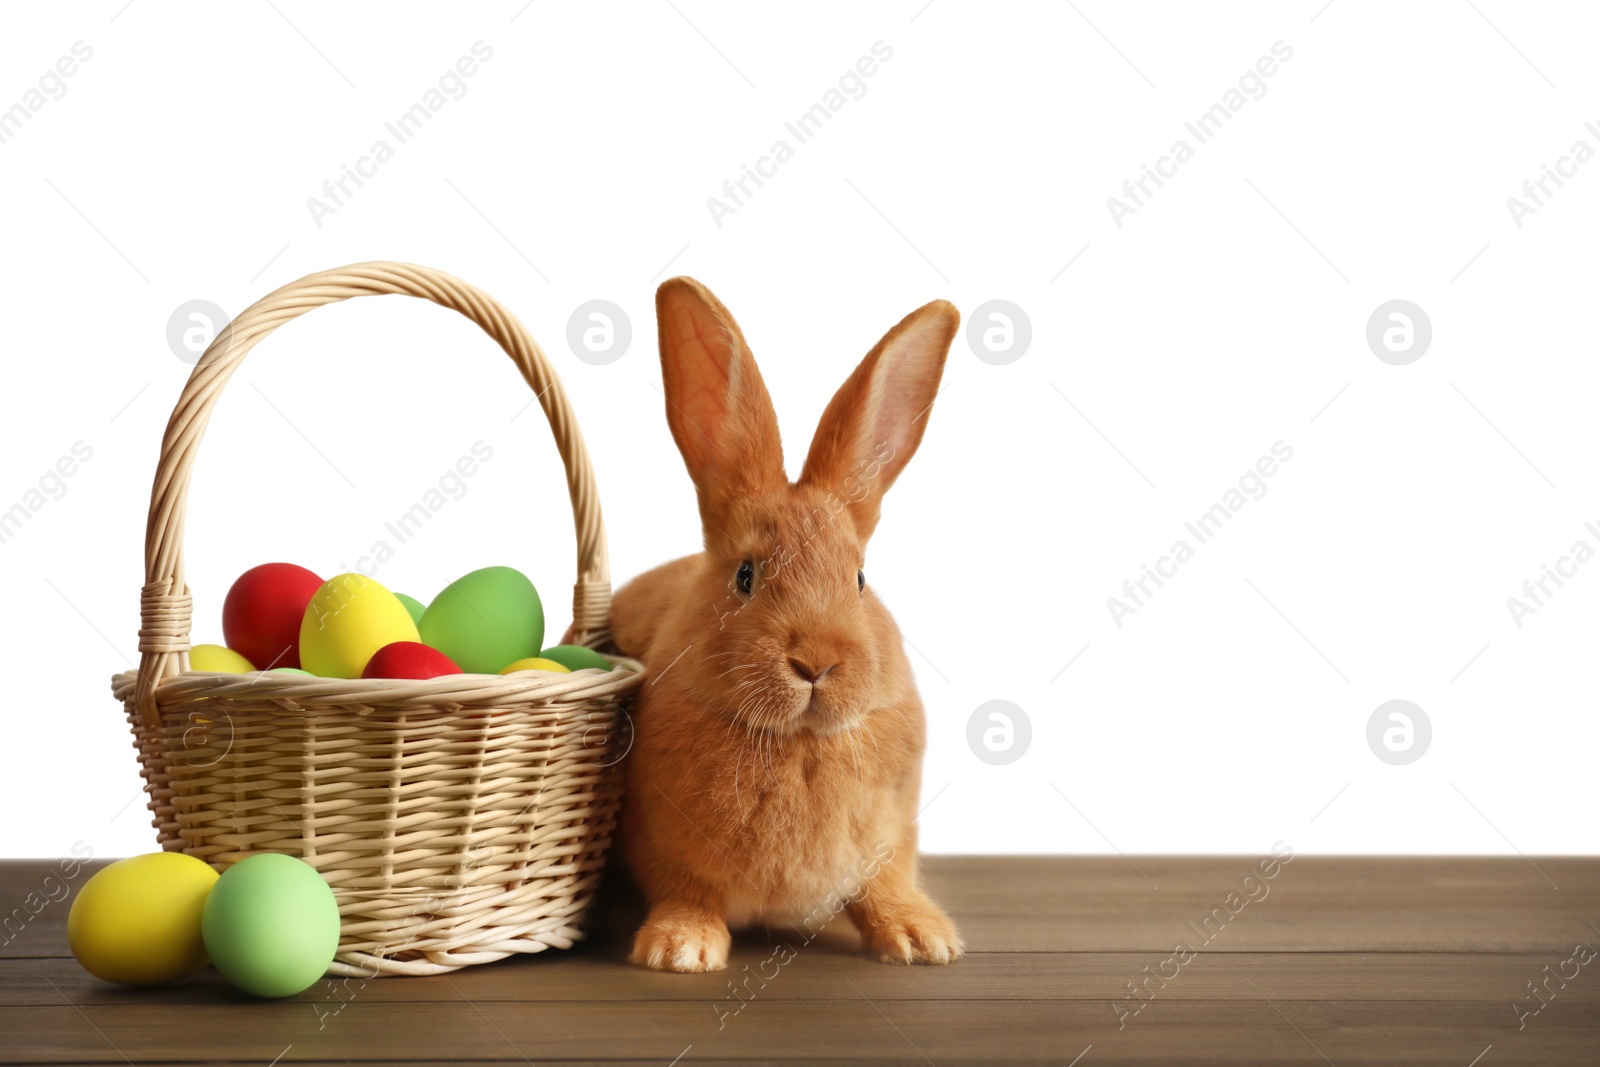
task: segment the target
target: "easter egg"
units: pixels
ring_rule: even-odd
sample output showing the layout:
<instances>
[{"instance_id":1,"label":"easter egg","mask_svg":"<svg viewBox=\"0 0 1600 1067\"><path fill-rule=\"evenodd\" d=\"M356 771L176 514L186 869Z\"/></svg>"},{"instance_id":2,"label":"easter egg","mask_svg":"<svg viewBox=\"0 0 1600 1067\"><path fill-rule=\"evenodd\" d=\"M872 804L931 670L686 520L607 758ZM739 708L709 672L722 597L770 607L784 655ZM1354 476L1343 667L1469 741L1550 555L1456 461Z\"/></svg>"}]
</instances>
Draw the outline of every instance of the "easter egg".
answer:
<instances>
[{"instance_id":1,"label":"easter egg","mask_svg":"<svg viewBox=\"0 0 1600 1067\"><path fill-rule=\"evenodd\" d=\"M604 671L610 671L613 666L605 657L591 649L584 646L570 644L553 646L539 653L539 657L548 660L552 660L565 666L572 671L594 668Z\"/></svg>"},{"instance_id":2,"label":"easter egg","mask_svg":"<svg viewBox=\"0 0 1600 1067\"><path fill-rule=\"evenodd\" d=\"M510 567L496 566L476 570L456 580L437 595L427 609L418 628L424 643L444 653L467 673L497 674L506 664L538 655L544 633L544 614L539 596L530 579Z\"/></svg>"},{"instance_id":3,"label":"easter egg","mask_svg":"<svg viewBox=\"0 0 1600 1067\"><path fill-rule=\"evenodd\" d=\"M378 650L368 662L362 674L362 678L424 679L463 672L442 652L418 642L400 641L389 644Z\"/></svg>"},{"instance_id":4,"label":"easter egg","mask_svg":"<svg viewBox=\"0 0 1600 1067\"><path fill-rule=\"evenodd\" d=\"M417 627L403 604L381 584L353 572L330 579L315 592L306 608L299 632L300 665L319 677L358 678L373 655L384 646L397 641L418 641Z\"/></svg>"},{"instance_id":5,"label":"easter egg","mask_svg":"<svg viewBox=\"0 0 1600 1067\"><path fill-rule=\"evenodd\" d=\"M309 677L314 677L311 672L298 668L274 668L266 673L272 673L285 674Z\"/></svg>"},{"instance_id":6,"label":"easter egg","mask_svg":"<svg viewBox=\"0 0 1600 1067\"><path fill-rule=\"evenodd\" d=\"M294 856L262 852L237 862L221 875L205 904L201 923L205 947L215 968L237 988L261 997L287 997L309 988L325 974L338 948L340 929L338 907L330 887L315 869Z\"/></svg>"},{"instance_id":7,"label":"easter egg","mask_svg":"<svg viewBox=\"0 0 1600 1067\"><path fill-rule=\"evenodd\" d=\"M419 623L425 611L425 607L421 602L410 596L396 591L395 597L401 601L414 621Z\"/></svg>"},{"instance_id":8,"label":"easter egg","mask_svg":"<svg viewBox=\"0 0 1600 1067\"><path fill-rule=\"evenodd\" d=\"M108 981L132 986L174 981L199 969L207 960L201 933L202 910L218 878L217 872L201 860L180 852L161 852L119 860L96 873L80 889L68 915L67 936L73 954L89 973Z\"/></svg>"},{"instance_id":9,"label":"easter egg","mask_svg":"<svg viewBox=\"0 0 1600 1067\"><path fill-rule=\"evenodd\" d=\"M517 661L503 668L499 673L503 675L521 671L541 671L565 673L570 673L570 669L564 665L551 659L536 657L529 657Z\"/></svg>"},{"instance_id":10,"label":"easter egg","mask_svg":"<svg viewBox=\"0 0 1600 1067\"><path fill-rule=\"evenodd\" d=\"M193 645L189 651L190 669L194 671L225 673L248 673L256 669L249 660L236 651L213 644Z\"/></svg>"},{"instance_id":11,"label":"easter egg","mask_svg":"<svg viewBox=\"0 0 1600 1067\"><path fill-rule=\"evenodd\" d=\"M311 571L290 563L269 563L252 568L239 577L230 588L223 605L223 631L228 647L238 650L248 660L265 668L301 666L298 645L300 627L307 605L324 581Z\"/></svg>"}]
</instances>

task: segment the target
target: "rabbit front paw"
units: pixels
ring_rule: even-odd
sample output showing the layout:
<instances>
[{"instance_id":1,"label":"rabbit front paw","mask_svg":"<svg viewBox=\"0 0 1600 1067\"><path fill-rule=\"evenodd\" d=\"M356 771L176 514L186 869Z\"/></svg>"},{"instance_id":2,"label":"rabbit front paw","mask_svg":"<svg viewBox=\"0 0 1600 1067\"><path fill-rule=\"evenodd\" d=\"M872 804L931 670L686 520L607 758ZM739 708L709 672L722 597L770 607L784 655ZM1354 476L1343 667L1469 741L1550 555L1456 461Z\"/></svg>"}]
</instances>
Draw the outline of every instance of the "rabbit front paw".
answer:
<instances>
[{"instance_id":1,"label":"rabbit front paw","mask_svg":"<svg viewBox=\"0 0 1600 1067\"><path fill-rule=\"evenodd\" d=\"M964 944L954 923L931 900L918 905L876 915L862 924L863 945L881 962L893 964L946 964L955 962L963 955Z\"/></svg>"},{"instance_id":2,"label":"rabbit front paw","mask_svg":"<svg viewBox=\"0 0 1600 1067\"><path fill-rule=\"evenodd\" d=\"M698 973L725 969L732 938L726 924L721 918L706 916L688 916L671 913L662 915L653 914L637 932L630 958L632 963L656 970L683 973Z\"/></svg>"}]
</instances>

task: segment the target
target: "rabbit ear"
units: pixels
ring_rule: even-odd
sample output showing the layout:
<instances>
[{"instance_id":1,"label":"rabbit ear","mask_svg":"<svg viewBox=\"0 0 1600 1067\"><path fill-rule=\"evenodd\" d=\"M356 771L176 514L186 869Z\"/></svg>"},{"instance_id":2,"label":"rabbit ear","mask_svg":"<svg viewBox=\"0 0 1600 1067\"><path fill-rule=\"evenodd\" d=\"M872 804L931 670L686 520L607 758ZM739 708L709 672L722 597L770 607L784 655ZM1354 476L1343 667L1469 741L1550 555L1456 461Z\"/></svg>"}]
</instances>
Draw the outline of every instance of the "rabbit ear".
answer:
<instances>
[{"instance_id":1,"label":"rabbit ear","mask_svg":"<svg viewBox=\"0 0 1600 1067\"><path fill-rule=\"evenodd\" d=\"M776 417L760 372L734 318L710 291L690 277L676 277L660 285L656 296L659 339L668 422L697 491L702 518L708 529L732 502L745 495L787 484Z\"/></svg>"},{"instance_id":2,"label":"rabbit ear","mask_svg":"<svg viewBox=\"0 0 1600 1067\"><path fill-rule=\"evenodd\" d=\"M863 544L870 536L878 522L881 499L919 446L930 408L937 393L947 353L959 325L960 314L951 303L939 299L909 314L878 343L834 396L820 421L800 482L828 491L845 500Z\"/></svg>"}]
</instances>

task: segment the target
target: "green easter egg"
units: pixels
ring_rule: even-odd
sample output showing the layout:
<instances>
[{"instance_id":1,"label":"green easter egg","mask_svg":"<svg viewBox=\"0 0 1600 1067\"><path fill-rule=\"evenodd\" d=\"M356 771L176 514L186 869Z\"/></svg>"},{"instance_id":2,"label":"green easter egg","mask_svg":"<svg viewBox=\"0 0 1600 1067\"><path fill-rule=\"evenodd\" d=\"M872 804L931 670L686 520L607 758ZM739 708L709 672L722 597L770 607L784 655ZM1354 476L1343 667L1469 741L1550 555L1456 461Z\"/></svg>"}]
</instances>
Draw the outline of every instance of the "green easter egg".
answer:
<instances>
[{"instance_id":1,"label":"green easter egg","mask_svg":"<svg viewBox=\"0 0 1600 1067\"><path fill-rule=\"evenodd\" d=\"M217 970L235 986L257 996L278 998L294 995L314 985L327 971L338 948L340 930L339 911L332 891L317 870L297 858L278 853L259 853L232 865L217 881L205 903L201 923L205 948Z\"/></svg>"},{"instance_id":2,"label":"green easter egg","mask_svg":"<svg viewBox=\"0 0 1600 1067\"><path fill-rule=\"evenodd\" d=\"M421 602L406 594L397 592L393 594L406 608L415 623L419 624L426 608Z\"/></svg>"},{"instance_id":3,"label":"green easter egg","mask_svg":"<svg viewBox=\"0 0 1600 1067\"><path fill-rule=\"evenodd\" d=\"M544 618L541 600L530 579L510 567L497 566L479 569L456 580L435 597L418 624L422 642L444 653L466 673L495 674L512 662L538 655L544 633Z\"/></svg>"},{"instance_id":4,"label":"green easter egg","mask_svg":"<svg viewBox=\"0 0 1600 1067\"><path fill-rule=\"evenodd\" d=\"M285 668L274 668L265 673L278 673L310 677L316 677L311 672L297 668Z\"/></svg>"},{"instance_id":5,"label":"green easter egg","mask_svg":"<svg viewBox=\"0 0 1600 1067\"><path fill-rule=\"evenodd\" d=\"M612 669L612 664L600 654L584 646L566 644L551 647L540 652L539 657L560 663L572 671L587 669L597 669L608 671Z\"/></svg>"}]
</instances>

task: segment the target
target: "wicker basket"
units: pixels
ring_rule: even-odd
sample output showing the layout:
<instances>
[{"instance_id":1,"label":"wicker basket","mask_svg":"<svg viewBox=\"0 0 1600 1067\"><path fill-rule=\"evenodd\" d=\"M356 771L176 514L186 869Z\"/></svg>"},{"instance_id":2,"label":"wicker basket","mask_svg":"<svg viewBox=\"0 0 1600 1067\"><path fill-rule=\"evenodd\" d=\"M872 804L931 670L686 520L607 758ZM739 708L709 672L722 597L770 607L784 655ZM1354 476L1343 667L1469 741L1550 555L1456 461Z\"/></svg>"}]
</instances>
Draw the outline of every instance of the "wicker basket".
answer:
<instances>
[{"instance_id":1,"label":"wicker basket","mask_svg":"<svg viewBox=\"0 0 1600 1067\"><path fill-rule=\"evenodd\" d=\"M316 307L354 297L397 294L430 299L473 320L506 350L542 404L564 462L577 533L578 578L574 595L575 641L597 648L609 637L610 590L604 529L589 458L562 387L545 355L512 314L487 295L443 272L399 263L366 263L308 276L257 301L220 333L193 370L166 429L146 530L146 582L141 595L140 666L112 680L133 730L160 845L201 858L220 870L256 852L296 854L321 872L334 891L341 913L341 940L333 971L341 975L436 974L517 954L567 947L578 937L609 845L621 793L616 764L626 750L622 702L643 679L638 662L615 658L618 669L565 674L457 675L424 680L339 680L270 673L231 675L186 671L192 601L184 579L183 529L191 466L213 407L240 360L274 329Z\"/></svg>"}]
</instances>

